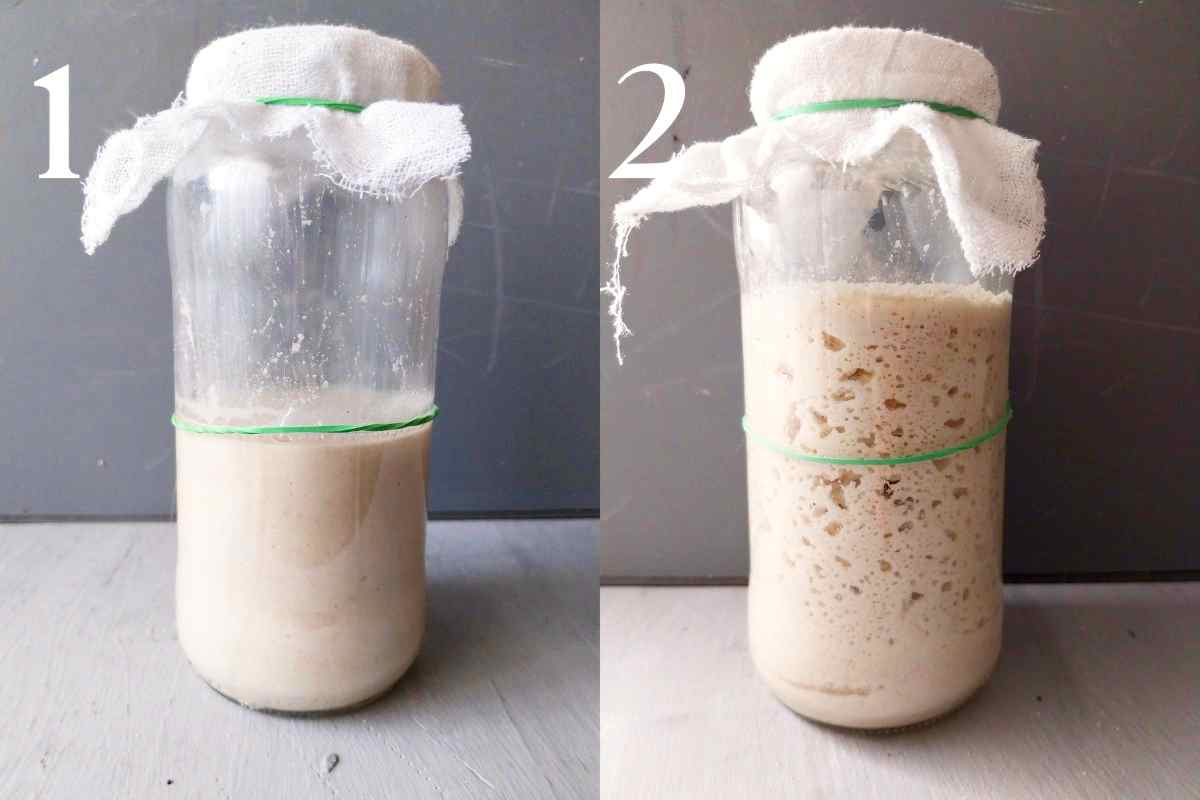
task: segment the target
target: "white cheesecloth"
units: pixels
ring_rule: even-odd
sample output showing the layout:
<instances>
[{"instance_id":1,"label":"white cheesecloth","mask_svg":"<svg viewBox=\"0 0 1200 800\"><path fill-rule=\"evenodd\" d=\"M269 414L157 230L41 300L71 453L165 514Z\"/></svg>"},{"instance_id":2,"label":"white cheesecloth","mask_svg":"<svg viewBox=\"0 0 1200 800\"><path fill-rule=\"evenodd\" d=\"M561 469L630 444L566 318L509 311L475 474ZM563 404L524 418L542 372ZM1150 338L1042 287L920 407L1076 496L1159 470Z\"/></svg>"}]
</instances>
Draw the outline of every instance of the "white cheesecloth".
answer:
<instances>
[{"instance_id":1,"label":"white cheesecloth","mask_svg":"<svg viewBox=\"0 0 1200 800\"><path fill-rule=\"evenodd\" d=\"M950 219L958 235L965 258L976 276L995 271L1012 274L1034 263L1044 230L1045 206L1035 158L1038 143L995 126L1000 106L1000 88L994 67L979 50L956 41L918 31L845 27L794 36L768 49L757 64L748 90L755 126L721 142L693 144L677 153L652 182L614 208L615 254L610 277L602 291L612 297L609 309L613 322L618 361L622 363L621 338L631 333L621 317L625 291L619 270L632 231L650 214L726 203L766 184L778 159L799 148L821 161L849 166L869 161L906 128L923 140ZM874 99L917 101L894 107L795 113L797 108L811 103ZM971 110L983 119L966 118L931 108L927 101Z\"/></svg>"},{"instance_id":2,"label":"white cheesecloth","mask_svg":"<svg viewBox=\"0 0 1200 800\"><path fill-rule=\"evenodd\" d=\"M85 199L81 223L83 247L91 255L106 240L118 218L138 208L159 181L168 176L209 130L249 141L284 137L303 127L313 146L315 157L324 174L338 185L366 195L396 199L409 197L432 179L448 180L450 243L454 243L462 218L462 194L457 178L461 164L470 156L471 143L458 106L435 103L441 79L437 69L418 49L399 40L352 27L315 25L253 29L217 39L200 50L192 61L184 94L166 111L140 118L133 128L115 133L101 146L84 186ZM318 106L263 105L256 100L281 97L315 98L364 106L360 114Z\"/></svg>"}]
</instances>

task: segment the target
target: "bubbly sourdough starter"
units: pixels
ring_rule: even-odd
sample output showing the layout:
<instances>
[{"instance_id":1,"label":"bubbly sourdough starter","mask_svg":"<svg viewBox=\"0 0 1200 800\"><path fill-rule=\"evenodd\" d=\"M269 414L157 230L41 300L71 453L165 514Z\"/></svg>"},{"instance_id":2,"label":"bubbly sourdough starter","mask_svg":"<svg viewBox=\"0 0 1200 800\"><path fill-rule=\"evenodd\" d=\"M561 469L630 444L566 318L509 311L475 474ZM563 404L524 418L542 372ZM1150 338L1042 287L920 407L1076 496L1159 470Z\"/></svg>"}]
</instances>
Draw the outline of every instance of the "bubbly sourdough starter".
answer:
<instances>
[{"instance_id":1,"label":"bubbly sourdough starter","mask_svg":"<svg viewBox=\"0 0 1200 800\"><path fill-rule=\"evenodd\" d=\"M932 718L958 705L987 680L999 652L1002 609L1000 559L1004 448L1002 435L979 447L943 459L896 466L826 466L787 458L748 440L748 490L752 562L749 598L749 643L757 667L779 699L804 716L839 725L868 728L901 726ZM802 452L837 457L878 458L914 454L960 443L993 428L1006 410L1011 297L972 286L829 283L805 284L742 297L747 423L755 434Z\"/></svg>"},{"instance_id":2,"label":"bubbly sourdough starter","mask_svg":"<svg viewBox=\"0 0 1200 800\"><path fill-rule=\"evenodd\" d=\"M176 591L178 632L181 645L195 668L214 688L248 706L297 712L342 708L375 697L397 681L415 658L424 631L426 487L430 423L420 427L382 433L259 435L212 435L177 431L178 558ZM324 422L343 422L325 415Z\"/></svg>"}]
</instances>

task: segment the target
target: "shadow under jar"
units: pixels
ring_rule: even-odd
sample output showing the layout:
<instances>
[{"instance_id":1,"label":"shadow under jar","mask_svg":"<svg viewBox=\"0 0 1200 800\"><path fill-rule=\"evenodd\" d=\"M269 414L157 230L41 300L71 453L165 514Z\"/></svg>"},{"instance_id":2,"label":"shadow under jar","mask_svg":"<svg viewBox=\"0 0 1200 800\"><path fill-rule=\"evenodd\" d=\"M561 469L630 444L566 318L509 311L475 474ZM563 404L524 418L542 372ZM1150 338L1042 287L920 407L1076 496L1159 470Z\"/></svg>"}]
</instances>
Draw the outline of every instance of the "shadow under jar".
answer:
<instances>
[{"instance_id":1,"label":"shadow under jar","mask_svg":"<svg viewBox=\"0 0 1200 800\"><path fill-rule=\"evenodd\" d=\"M757 669L780 700L805 717L835 725L858 728L898 728L938 717L964 702L987 681L999 654L1002 621L1001 544L1012 278L971 275L921 141L905 131L872 161L853 167L834 166L797 152L781 161L765 186L735 203L735 234L742 304L751 570L748 605L750 649ZM979 445L937 457L926 457L989 435Z\"/></svg>"},{"instance_id":2,"label":"shadow under jar","mask_svg":"<svg viewBox=\"0 0 1200 800\"><path fill-rule=\"evenodd\" d=\"M402 676L417 654L424 629L426 494L440 289L447 252L448 189L436 179L402 202L344 190L322 174L303 129L290 137L249 143L232 136L209 136L175 170L167 195L174 303L178 533L176 598L179 641L196 671L219 692L249 707L290 712L328 711L355 706L382 694ZM212 428L345 426L416 421L405 428L350 432L223 433Z\"/></svg>"}]
</instances>

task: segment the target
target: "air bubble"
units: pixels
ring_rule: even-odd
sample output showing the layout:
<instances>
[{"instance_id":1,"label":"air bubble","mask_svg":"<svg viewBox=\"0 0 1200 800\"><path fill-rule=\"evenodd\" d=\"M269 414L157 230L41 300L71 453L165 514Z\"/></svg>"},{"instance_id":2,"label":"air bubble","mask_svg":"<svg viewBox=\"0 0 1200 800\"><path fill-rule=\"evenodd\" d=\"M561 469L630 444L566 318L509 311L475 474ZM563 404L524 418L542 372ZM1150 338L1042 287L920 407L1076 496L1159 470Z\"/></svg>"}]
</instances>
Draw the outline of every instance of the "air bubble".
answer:
<instances>
[{"instance_id":1,"label":"air bubble","mask_svg":"<svg viewBox=\"0 0 1200 800\"><path fill-rule=\"evenodd\" d=\"M851 372L843 374L840 379L843 381L848 381L860 383L866 383L870 381L873 376L873 372L861 368L857 368Z\"/></svg>"},{"instance_id":2,"label":"air bubble","mask_svg":"<svg viewBox=\"0 0 1200 800\"><path fill-rule=\"evenodd\" d=\"M848 507L845 499L843 487L839 484L834 484L830 490L830 499L841 509L845 511Z\"/></svg>"},{"instance_id":3,"label":"air bubble","mask_svg":"<svg viewBox=\"0 0 1200 800\"><path fill-rule=\"evenodd\" d=\"M823 331L821 335L823 344L825 348L835 352L841 350L845 347L845 343L840 339L828 333Z\"/></svg>"}]
</instances>

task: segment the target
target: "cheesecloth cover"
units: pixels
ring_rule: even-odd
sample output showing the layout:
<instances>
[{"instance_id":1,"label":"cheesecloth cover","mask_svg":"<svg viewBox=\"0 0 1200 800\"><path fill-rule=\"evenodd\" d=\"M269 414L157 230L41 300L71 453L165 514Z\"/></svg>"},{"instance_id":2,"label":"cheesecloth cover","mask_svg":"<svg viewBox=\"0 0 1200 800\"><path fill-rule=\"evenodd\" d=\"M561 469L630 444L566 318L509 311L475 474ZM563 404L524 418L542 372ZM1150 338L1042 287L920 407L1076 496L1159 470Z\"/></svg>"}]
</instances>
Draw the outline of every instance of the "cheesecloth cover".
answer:
<instances>
[{"instance_id":1,"label":"cheesecloth cover","mask_svg":"<svg viewBox=\"0 0 1200 800\"><path fill-rule=\"evenodd\" d=\"M1012 274L1034 263L1044 230L1044 196L1035 161L1037 143L996 126L1001 96L995 68L979 50L955 41L918 31L845 27L794 36L770 48L757 63L748 91L755 126L720 142L695 144L680 151L650 184L614 208L616 255L604 292L612 297L610 308L619 363L622 337L631 333L621 317L624 294L619 267L632 231L650 214L726 203L767 184L775 164L800 150L821 161L850 167L870 160L906 128L922 140L965 257L976 277L994 271ZM867 101L863 107L811 108L832 101ZM937 110L931 103L953 108Z\"/></svg>"},{"instance_id":2,"label":"cheesecloth cover","mask_svg":"<svg viewBox=\"0 0 1200 800\"><path fill-rule=\"evenodd\" d=\"M252 141L286 136L301 128L306 132L323 175L346 189L367 195L400 200L412 195L431 179L448 180L450 240L455 240L462 219L462 197L457 178L461 164L469 157L471 144L459 106L436 104L441 75L418 49L402 41L352 27L315 25L252 29L215 40L195 54L184 92L168 110L140 118L133 128L115 133L101 146L84 186L85 199L81 223L83 244L89 255L106 241L117 219L139 207L159 180L169 175L206 134ZM360 114L321 106L265 105L257 100L283 97L315 98L364 106Z\"/></svg>"}]
</instances>

